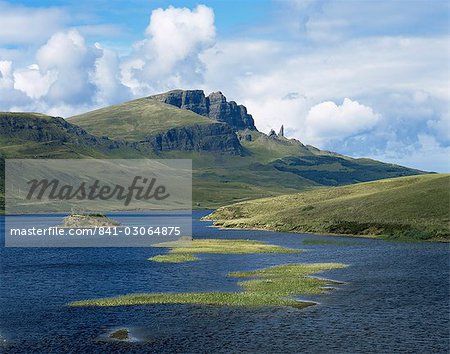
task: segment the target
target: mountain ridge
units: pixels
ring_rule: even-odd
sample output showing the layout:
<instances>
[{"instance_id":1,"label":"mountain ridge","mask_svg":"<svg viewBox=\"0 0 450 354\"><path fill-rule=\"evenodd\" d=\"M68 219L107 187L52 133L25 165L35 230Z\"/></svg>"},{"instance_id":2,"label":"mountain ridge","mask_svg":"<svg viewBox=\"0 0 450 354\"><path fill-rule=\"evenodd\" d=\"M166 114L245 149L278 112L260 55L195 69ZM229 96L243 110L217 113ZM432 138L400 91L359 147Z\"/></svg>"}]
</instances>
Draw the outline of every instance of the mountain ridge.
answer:
<instances>
[{"instance_id":1,"label":"mountain ridge","mask_svg":"<svg viewBox=\"0 0 450 354\"><path fill-rule=\"evenodd\" d=\"M190 111L217 121L226 123L236 130L250 129L248 130L257 130L255 126L253 116L247 113L247 109L244 105L239 105L234 101L228 101L221 91L213 92L206 96L203 90L182 90L178 89L155 95L149 97L173 106Z\"/></svg>"},{"instance_id":2,"label":"mountain ridge","mask_svg":"<svg viewBox=\"0 0 450 354\"><path fill-rule=\"evenodd\" d=\"M356 159L303 144L295 139L288 139L280 134L267 135L255 129L238 129L227 123L206 117L185 108L178 108L153 98L146 97L117 105L111 106L66 119L30 113L0 113L0 158L185 158L193 160L193 200L195 208L213 208L238 201L296 192L322 186L336 186L385 178L421 174L425 172L401 166L364 159ZM190 109L197 109L194 104Z\"/></svg>"}]
</instances>

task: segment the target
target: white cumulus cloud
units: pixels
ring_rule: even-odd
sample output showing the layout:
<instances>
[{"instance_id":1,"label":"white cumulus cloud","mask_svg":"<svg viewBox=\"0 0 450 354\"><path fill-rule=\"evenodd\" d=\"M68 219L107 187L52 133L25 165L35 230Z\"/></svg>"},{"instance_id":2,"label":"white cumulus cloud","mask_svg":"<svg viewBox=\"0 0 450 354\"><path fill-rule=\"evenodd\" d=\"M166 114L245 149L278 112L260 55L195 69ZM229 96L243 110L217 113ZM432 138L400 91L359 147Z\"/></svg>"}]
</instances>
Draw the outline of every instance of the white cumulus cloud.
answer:
<instances>
[{"instance_id":1,"label":"white cumulus cloud","mask_svg":"<svg viewBox=\"0 0 450 354\"><path fill-rule=\"evenodd\" d=\"M348 98L344 98L342 105L337 105L332 101L323 102L312 107L309 111L305 121L307 134L315 140L336 139L341 139L364 132L374 127L380 118L380 115L374 112L372 108L361 104Z\"/></svg>"},{"instance_id":2,"label":"white cumulus cloud","mask_svg":"<svg viewBox=\"0 0 450 354\"><path fill-rule=\"evenodd\" d=\"M160 70L166 72L170 71L177 62L184 59L194 52L194 53L212 44L215 37L214 14L211 8L203 5L199 5L193 10L185 8L174 8L172 6L165 10L161 8L153 11L150 19L150 23L145 32L149 37L150 50L154 56L156 64Z\"/></svg>"},{"instance_id":3,"label":"white cumulus cloud","mask_svg":"<svg viewBox=\"0 0 450 354\"><path fill-rule=\"evenodd\" d=\"M38 65L34 64L27 67L27 68L14 71L14 88L25 93L29 97L32 99L38 99L44 96L48 93L51 86L57 79L57 72L53 71L46 71L45 74L42 74Z\"/></svg>"},{"instance_id":4,"label":"white cumulus cloud","mask_svg":"<svg viewBox=\"0 0 450 354\"><path fill-rule=\"evenodd\" d=\"M71 30L66 32L59 32L53 35L44 46L39 49L37 53L37 61L40 68L43 72L54 71L58 73L58 78L50 88L47 99L54 102L61 102L77 104L91 101L95 91L95 87L90 80L90 76L94 70L97 57L101 56L101 51L95 48L87 46L83 37L75 30Z\"/></svg>"},{"instance_id":5,"label":"white cumulus cloud","mask_svg":"<svg viewBox=\"0 0 450 354\"><path fill-rule=\"evenodd\" d=\"M12 75L12 61L8 61L4 60L0 62L0 89L7 89L13 87L14 83Z\"/></svg>"},{"instance_id":6,"label":"white cumulus cloud","mask_svg":"<svg viewBox=\"0 0 450 354\"><path fill-rule=\"evenodd\" d=\"M122 80L136 95L166 90L178 86L200 84L204 68L200 56L203 51L214 44L215 36L214 13L211 8L199 4L195 9L191 10L187 8L175 8L171 6L165 10L160 8L153 11L151 15L149 24L145 32L146 38L134 45L134 52L121 64Z\"/></svg>"},{"instance_id":7,"label":"white cumulus cloud","mask_svg":"<svg viewBox=\"0 0 450 354\"><path fill-rule=\"evenodd\" d=\"M131 96L126 86L122 84L121 79L120 81L119 59L116 53L112 50L102 47L99 43L95 43L95 47L102 52L102 56L97 58L95 62L95 70L92 74L91 79L96 87L96 96L95 98L98 104L103 105L107 105L112 102L125 101Z\"/></svg>"}]
</instances>

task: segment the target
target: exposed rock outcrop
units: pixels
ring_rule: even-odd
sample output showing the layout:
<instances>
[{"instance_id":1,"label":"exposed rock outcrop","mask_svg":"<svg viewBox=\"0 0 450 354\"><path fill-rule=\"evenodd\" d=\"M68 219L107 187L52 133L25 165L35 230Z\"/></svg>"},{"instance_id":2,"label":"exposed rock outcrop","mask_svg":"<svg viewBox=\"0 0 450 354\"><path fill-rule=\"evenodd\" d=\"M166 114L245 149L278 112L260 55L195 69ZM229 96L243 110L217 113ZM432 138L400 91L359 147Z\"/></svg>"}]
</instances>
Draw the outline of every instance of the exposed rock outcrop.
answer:
<instances>
[{"instance_id":1,"label":"exposed rock outcrop","mask_svg":"<svg viewBox=\"0 0 450 354\"><path fill-rule=\"evenodd\" d=\"M239 134L239 140L244 141L246 141L251 142L252 140L252 135L250 134Z\"/></svg>"},{"instance_id":2,"label":"exposed rock outcrop","mask_svg":"<svg viewBox=\"0 0 450 354\"><path fill-rule=\"evenodd\" d=\"M6 112L0 114L0 136L7 138L20 139L27 141L42 142L50 142L67 143L79 146L100 146L112 149L121 147L126 145L125 143L112 140L106 137L98 137L88 133L87 131L80 127L70 123L61 117L52 117L39 114L29 113L12 113Z\"/></svg>"},{"instance_id":3,"label":"exposed rock outcrop","mask_svg":"<svg viewBox=\"0 0 450 354\"><path fill-rule=\"evenodd\" d=\"M126 341L130 340L129 331L129 330L125 328L126 329L120 329L113 332L109 335L109 338L116 339L114 340Z\"/></svg>"},{"instance_id":4,"label":"exposed rock outcrop","mask_svg":"<svg viewBox=\"0 0 450 354\"><path fill-rule=\"evenodd\" d=\"M253 118L247 111L246 107L233 101L227 102L226 97L220 92L212 92L207 98L202 90L174 90L162 94L156 95L151 97L164 103L172 105L182 109L186 109L220 122L227 123L236 130L241 130L245 129L256 130Z\"/></svg>"},{"instance_id":5,"label":"exposed rock outcrop","mask_svg":"<svg viewBox=\"0 0 450 354\"><path fill-rule=\"evenodd\" d=\"M109 218L102 214L71 214L63 219L63 224L57 227L62 228L84 228L105 227L111 227L120 226L120 222Z\"/></svg>"},{"instance_id":6,"label":"exposed rock outcrop","mask_svg":"<svg viewBox=\"0 0 450 354\"><path fill-rule=\"evenodd\" d=\"M175 90L160 94L150 97L160 100L161 102L175 106L179 108L189 110L201 115L208 117L209 115L209 102L205 96L203 90Z\"/></svg>"},{"instance_id":7,"label":"exposed rock outcrop","mask_svg":"<svg viewBox=\"0 0 450 354\"><path fill-rule=\"evenodd\" d=\"M139 151L141 153L177 150L186 151L194 151L217 152L235 155L244 155L244 150L234 130L227 124L211 122L211 124L196 125L173 128L165 132L149 136L144 141L132 142L120 140L113 140L106 137L98 137L71 123L62 118L26 113L0 113L0 137L8 139L20 139L25 141L72 146L95 148L106 151L122 148Z\"/></svg>"},{"instance_id":8,"label":"exposed rock outcrop","mask_svg":"<svg viewBox=\"0 0 450 354\"><path fill-rule=\"evenodd\" d=\"M268 135L269 138L277 139L278 138L285 138L284 134L284 125L281 125L281 127L278 134L274 131L276 130L271 129ZM287 139L283 139L285 140Z\"/></svg>"},{"instance_id":9,"label":"exposed rock outcrop","mask_svg":"<svg viewBox=\"0 0 450 354\"><path fill-rule=\"evenodd\" d=\"M248 129L252 130L256 130L254 123L253 117L247 113L246 107L242 105L237 105L237 103L233 101L227 102L226 97L220 92L215 92L210 94L207 98L207 102L209 103L209 112L208 114L209 118L214 119L218 121L222 121L227 123L237 130Z\"/></svg>"},{"instance_id":10,"label":"exposed rock outcrop","mask_svg":"<svg viewBox=\"0 0 450 354\"><path fill-rule=\"evenodd\" d=\"M166 132L152 136L143 141L140 141L139 144L149 144L154 150L159 151L181 150L182 151L196 151L217 152L226 153L234 155L243 155L244 151L235 132L229 125L220 123L213 124L195 125L191 126L179 127L171 129Z\"/></svg>"}]
</instances>

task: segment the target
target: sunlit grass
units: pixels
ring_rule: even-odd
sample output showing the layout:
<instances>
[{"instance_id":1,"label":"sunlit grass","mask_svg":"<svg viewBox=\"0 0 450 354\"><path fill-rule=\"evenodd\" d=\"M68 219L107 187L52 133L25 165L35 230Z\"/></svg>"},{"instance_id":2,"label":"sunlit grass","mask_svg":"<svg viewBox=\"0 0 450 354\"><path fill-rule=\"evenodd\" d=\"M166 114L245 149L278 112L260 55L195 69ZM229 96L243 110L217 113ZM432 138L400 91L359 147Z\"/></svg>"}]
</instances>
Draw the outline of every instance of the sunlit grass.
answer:
<instances>
[{"instance_id":1,"label":"sunlit grass","mask_svg":"<svg viewBox=\"0 0 450 354\"><path fill-rule=\"evenodd\" d=\"M92 134L101 136L105 135L114 139L123 139L129 141L138 141L155 134L159 132L164 132L170 129L181 126L187 126L197 124L210 124L215 122L210 119L196 114L188 110L182 110L162 103L156 100L145 98L141 98L116 105L103 108L72 117L67 120L71 123L80 126Z\"/></svg>"},{"instance_id":2,"label":"sunlit grass","mask_svg":"<svg viewBox=\"0 0 450 354\"><path fill-rule=\"evenodd\" d=\"M218 209L205 218L215 221L215 225L226 228L244 228L263 229L286 232L359 235L401 240L419 241L424 240L436 240L441 241L450 240L449 223L450 174L427 174L427 175L393 178L343 187L320 188L304 192L238 203Z\"/></svg>"},{"instance_id":3,"label":"sunlit grass","mask_svg":"<svg viewBox=\"0 0 450 354\"><path fill-rule=\"evenodd\" d=\"M210 292L188 293L166 293L132 294L114 297L71 302L69 306L79 307L84 306L124 306L158 304L192 304L232 306L290 306L298 308L309 306L315 303L296 300L293 296L307 294L319 294L328 290L324 286L337 283L335 281L308 277L322 271L346 267L338 263L321 263L317 264L287 264L254 271L229 273L229 276L240 278L254 278L237 283L243 288L243 292Z\"/></svg>"},{"instance_id":4,"label":"sunlit grass","mask_svg":"<svg viewBox=\"0 0 450 354\"><path fill-rule=\"evenodd\" d=\"M234 240L212 239L195 239L189 244L183 245L179 247L175 247L171 249L170 253L202 253L225 254L240 254L263 253L296 253L302 251L297 249L290 249L279 246L267 244L263 242L250 240Z\"/></svg>"},{"instance_id":5,"label":"sunlit grass","mask_svg":"<svg viewBox=\"0 0 450 354\"><path fill-rule=\"evenodd\" d=\"M150 258L148 259L155 262L164 263L180 263L194 261L198 260L199 258L194 256L191 254L184 254L180 253L182 254L175 254L157 255Z\"/></svg>"},{"instance_id":6,"label":"sunlit grass","mask_svg":"<svg viewBox=\"0 0 450 354\"><path fill-rule=\"evenodd\" d=\"M197 240L187 241L185 240L161 243L154 246L170 248L169 253L165 255L160 255L149 258L151 261L171 263L178 263L199 260L192 254L242 254L265 253L298 253L302 250L286 248L280 246L272 245L257 241L247 240L233 240L211 239L195 239Z\"/></svg>"},{"instance_id":7,"label":"sunlit grass","mask_svg":"<svg viewBox=\"0 0 450 354\"><path fill-rule=\"evenodd\" d=\"M245 272L238 272L230 273L230 276L242 278L254 278L256 279L240 282L239 285L247 292L266 294L270 294L278 296L287 296L297 294L318 294L323 292L323 285L335 283L334 281L308 277L308 275L331 269L342 268L343 264L333 263L318 263L316 264L290 264L273 267L260 270Z\"/></svg>"}]
</instances>

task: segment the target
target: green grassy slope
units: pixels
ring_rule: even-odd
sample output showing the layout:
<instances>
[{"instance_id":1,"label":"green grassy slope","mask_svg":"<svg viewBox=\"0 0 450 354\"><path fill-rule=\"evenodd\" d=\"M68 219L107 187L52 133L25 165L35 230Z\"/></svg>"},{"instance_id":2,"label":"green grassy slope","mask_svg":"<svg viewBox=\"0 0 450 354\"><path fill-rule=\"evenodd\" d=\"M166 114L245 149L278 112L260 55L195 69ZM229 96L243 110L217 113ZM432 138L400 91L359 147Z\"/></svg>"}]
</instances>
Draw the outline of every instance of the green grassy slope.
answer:
<instances>
[{"instance_id":1,"label":"green grassy slope","mask_svg":"<svg viewBox=\"0 0 450 354\"><path fill-rule=\"evenodd\" d=\"M84 132L77 127L69 125L63 119L36 113L8 112L0 112L0 214L4 213L4 158L18 158L22 159L29 158L62 159L95 158L107 159L116 158L151 158L157 156L151 151L139 151L123 144L115 146L110 140L97 138Z\"/></svg>"},{"instance_id":2,"label":"green grassy slope","mask_svg":"<svg viewBox=\"0 0 450 354\"><path fill-rule=\"evenodd\" d=\"M370 181L384 178L406 176L425 173L424 172L396 165L365 159L355 159L347 157L323 155L315 155L313 156L288 156L274 160L270 164L280 171L289 173L301 176L320 185L336 186Z\"/></svg>"},{"instance_id":3,"label":"green grassy slope","mask_svg":"<svg viewBox=\"0 0 450 354\"><path fill-rule=\"evenodd\" d=\"M7 119L13 119L13 124L6 125L9 130L0 130L0 161L4 158L150 158L185 158L193 160L193 207L198 208L213 208L238 201L290 193L306 188L316 186L316 184L299 176L279 171L272 166L259 163L253 156L242 157L210 152L200 152L172 151L158 154L150 150L139 151L126 146L110 148L108 144L101 141L97 142L84 139L62 126L57 118L38 114L26 113L0 113L0 124ZM0 183L0 205L3 199L2 183ZM112 131L119 129L113 125Z\"/></svg>"},{"instance_id":4,"label":"green grassy slope","mask_svg":"<svg viewBox=\"0 0 450 354\"><path fill-rule=\"evenodd\" d=\"M0 158L187 158L193 160L193 208L214 208L236 202L297 192L325 185L334 186L392 177L417 174L422 172L402 167L364 159L354 159L330 152L322 151L310 146L305 146L297 140L282 138L270 138L265 134L255 131L237 131L245 153L241 156L214 151L183 151L177 150L155 152L149 145L134 142L174 127L188 126L194 124L208 124L216 122L187 110L180 109L149 98L143 98L72 117L65 122L61 119L38 114L24 113L0 113L0 127L5 126L10 132L0 129Z\"/></svg>"},{"instance_id":5,"label":"green grassy slope","mask_svg":"<svg viewBox=\"0 0 450 354\"><path fill-rule=\"evenodd\" d=\"M212 152L205 153L177 151L159 153L160 158L192 158L194 171L194 207L215 207L233 202L288 193L322 185L336 186L386 178L418 174L423 172L399 166L365 159L354 159L331 152L320 150L311 146L306 146L294 139L278 138L271 138L257 131L246 130L237 132L246 152L245 156L233 156ZM99 136L105 135L113 139L122 139L130 141L140 140L171 128L197 123L207 124L215 121L189 111L165 104L150 98L143 98L69 118L70 122L79 125L89 132Z\"/></svg>"},{"instance_id":6,"label":"green grassy slope","mask_svg":"<svg viewBox=\"0 0 450 354\"><path fill-rule=\"evenodd\" d=\"M282 231L366 235L383 235L390 238L405 239L427 239L448 240L450 236L449 226L450 212L450 174L428 174L424 175L388 179L343 187L321 188L305 192L244 202L224 207L211 214L208 218L216 221L216 225L226 227L249 228L258 228Z\"/></svg>"},{"instance_id":7,"label":"green grassy slope","mask_svg":"<svg viewBox=\"0 0 450 354\"><path fill-rule=\"evenodd\" d=\"M133 158L142 157L143 153L136 150L123 144L114 146L113 142L107 139L102 139L92 135L88 134L77 126L67 123L64 119L37 113L17 112L0 112L0 158ZM147 157L152 151L144 151Z\"/></svg>"},{"instance_id":8,"label":"green grassy slope","mask_svg":"<svg viewBox=\"0 0 450 354\"><path fill-rule=\"evenodd\" d=\"M159 155L164 158L183 158L192 159L193 167L193 207L198 208L215 208L232 203L246 200L291 193L319 186L319 185L298 175L282 172L270 165L257 162L252 156L233 156L215 153L197 152L186 152L174 151Z\"/></svg>"},{"instance_id":9,"label":"green grassy slope","mask_svg":"<svg viewBox=\"0 0 450 354\"><path fill-rule=\"evenodd\" d=\"M245 130L238 133L241 137L251 136L251 140L241 139L241 142L244 147L251 152L252 156L261 162L270 162L288 156L329 156L347 158L343 155L328 151L321 150L309 145L305 145L295 139L289 139L282 137L272 138L261 132L248 130Z\"/></svg>"},{"instance_id":10,"label":"green grassy slope","mask_svg":"<svg viewBox=\"0 0 450 354\"><path fill-rule=\"evenodd\" d=\"M317 185L335 186L363 182L385 178L421 174L425 172L397 165L385 163L365 158L352 158L329 151L320 150L312 146L305 145L294 139L279 138L273 139L260 132L247 130L238 133L242 136L251 135L252 141L241 140L242 145L246 148L252 159L263 164L269 165L280 172L296 175Z\"/></svg>"},{"instance_id":11,"label":"green grassy slope","mask_svg":"<svg viewBox=\"0 0 450 354\"><path fill-rule=\"evenodd\" d=\"M262 132L246 130L238 132L240 136L251 136L251 142L241 138L242 145L249 151L250 151L253 157L260 162L269 162L282 157L303 155L310 156L314 154L315 152L309 150L308 148L298 141L284 138L270 138Z\"/></svg>"},{"instance_id":12,"label":"green grassy slope","mask_svg":"<svg viewBox=\"0 0 450 354\"><path fill-rule=\"evenodd\" d=\"M139 99L89 112L69 118L68 121L83 128L92 134L99 136L107 136L113 139L121 139L129 141L139 141L150 135L166 131L172 128L197 124L209 124L218 122L186 110L183 110L170 105L165 104L150 98Z\"/></svg>"},{"instance_id":13,"label":"green grassy slope","mask_svg":"<svg viewBox=\"0 0 450 354\"><path fill-rule=\"evenodd\" d=\"M201 208L215 208L228 204L253 199L298 192L325 185L336 186L392 177L419 174L424 172L367 159L354 159L330 152L305 147L301 143L286 139L270 139L264 134L257 132L251 132L252 138L251 142L240 140L247 152L246 156L232 156L214 153L185 152L175 151L159 154L164 158L187 158L193 160L193 197L194 207Z\"/></svg>"}]
</instances>

